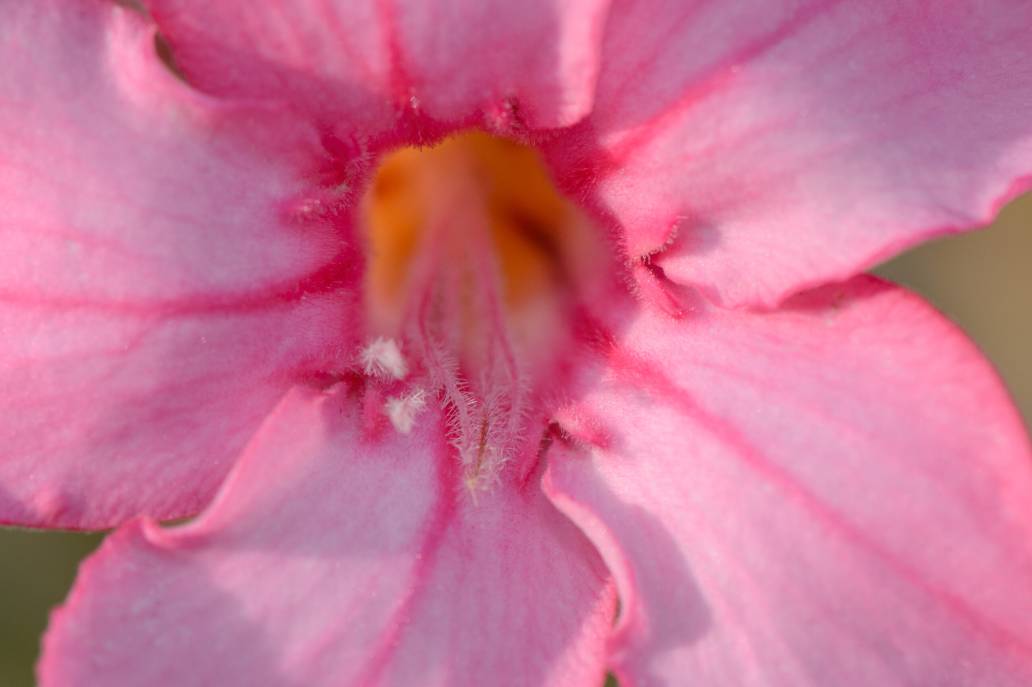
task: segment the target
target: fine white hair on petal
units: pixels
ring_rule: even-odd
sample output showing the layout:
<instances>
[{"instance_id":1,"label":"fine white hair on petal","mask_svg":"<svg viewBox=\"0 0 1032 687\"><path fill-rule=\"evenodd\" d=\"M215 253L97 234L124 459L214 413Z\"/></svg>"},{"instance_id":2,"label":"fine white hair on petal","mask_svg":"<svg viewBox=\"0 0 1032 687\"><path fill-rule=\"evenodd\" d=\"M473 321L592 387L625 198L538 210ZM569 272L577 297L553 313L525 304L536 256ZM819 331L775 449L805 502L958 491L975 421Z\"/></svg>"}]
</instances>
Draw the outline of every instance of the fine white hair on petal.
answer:
<instances>
[{"instance_id":1,"label":"fine white hair on petal","mask_svg":"<svg viewBox=\"0 0 1032 687\"><path fill-rule=\"evenodd\" d=\"M360 358L366 375L373 375L401 380L408 374L408 366L397 342L391 338L377 337L361 351Z\"/></svg>"},{"instance_id":2,"label":"fine white hair on petal","mask_svg":"<svg viewBox=\"0 0 1032 687\"><path fill-rule=\"evenodd\" d=\"M408 434L413 427L416 416L426 407L426 393L420 388L404 396L388 398L385 404L385 411L393 427L402 434Z\"/></svg>"}]
</instances>

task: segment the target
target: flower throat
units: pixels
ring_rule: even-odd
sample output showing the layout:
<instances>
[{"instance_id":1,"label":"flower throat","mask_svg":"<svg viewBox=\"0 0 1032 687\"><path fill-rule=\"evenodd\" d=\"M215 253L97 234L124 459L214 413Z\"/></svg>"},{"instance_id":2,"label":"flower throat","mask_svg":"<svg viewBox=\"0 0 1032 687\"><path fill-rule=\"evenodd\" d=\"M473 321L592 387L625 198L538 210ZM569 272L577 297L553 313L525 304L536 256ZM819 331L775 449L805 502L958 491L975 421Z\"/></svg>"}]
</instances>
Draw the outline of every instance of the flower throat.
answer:
<instances>
[{"instance_id":1,"label":"flower throat","mask_svg":"<svg viewBox=\"0 0 1032 687\"><path fill-rule=\"evenodd\" d=\"M367 256L364 293L367 331L371 342L363 357L368 372L379 371L405 387L387 400L385 410L398 431L408 431L429 395L436 395L443 404L468 487L481 490L496 481L505 465L536 453L540 438L527 430L569 341L569 312L593 278L592 258L603 254L593 230L580 211L558 193L539 155L532 148L475 131L453 137L430 149L402 148L382 159L362 204Z\"/></svg>"}]
</instances>

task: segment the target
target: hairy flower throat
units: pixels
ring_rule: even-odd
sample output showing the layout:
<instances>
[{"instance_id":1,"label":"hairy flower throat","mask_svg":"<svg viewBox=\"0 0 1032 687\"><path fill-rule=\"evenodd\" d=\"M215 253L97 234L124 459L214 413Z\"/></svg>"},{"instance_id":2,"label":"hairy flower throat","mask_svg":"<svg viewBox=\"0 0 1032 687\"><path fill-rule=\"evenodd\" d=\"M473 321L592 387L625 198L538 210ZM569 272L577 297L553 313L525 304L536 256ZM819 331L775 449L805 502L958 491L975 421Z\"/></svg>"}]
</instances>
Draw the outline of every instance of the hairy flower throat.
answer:
<instances>
[{"instance_id":1,"label":"hairy flower throat","mask_svg":"<svg viewBox=\"0 0 1032 687\"><path fill-rule=\"evenodd\" d=\"M443 397L469 486L483 486L498 476L501 466L537 448L537 441L523 430L550 373L569 343L568 312L593 280L590 267L603 252L584 216L556 190L538 154L527 146L481 133L466 133L427 149L405 148L389 154L380 164L363 204L368 260L364 286L369 337L401 341L412 361L415 380Z\"/></svg>"}]
</instances>

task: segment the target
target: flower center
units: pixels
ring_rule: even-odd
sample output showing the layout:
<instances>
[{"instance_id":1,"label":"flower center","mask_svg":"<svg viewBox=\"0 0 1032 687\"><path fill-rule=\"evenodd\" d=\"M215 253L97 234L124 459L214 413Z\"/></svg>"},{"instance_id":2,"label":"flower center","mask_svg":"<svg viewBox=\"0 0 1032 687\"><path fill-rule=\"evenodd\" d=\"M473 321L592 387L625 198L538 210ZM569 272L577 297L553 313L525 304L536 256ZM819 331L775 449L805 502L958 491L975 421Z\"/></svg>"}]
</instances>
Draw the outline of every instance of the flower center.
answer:
<instances>
[{"instance_id":1,"label":"flower center","mask_svg":"<svg viewBox=\"0 0 1032 687\"><path fill-rule=\"evenodd\" d=\"M396 428L407 432L427 393L438 394L446 405L468 486L482 488L497 478L503 465L537 450L538 438L526 429L570 343L569 313L595 284L606 254L593 226L555 187L540 156L532 148L475 131L453 137L430 149L404 148L387 155L378 168L361 207L368 255L364 295L370 344L366 359L399 380L405 377L408 391L387 400L387 411Z\"/></svg>"}]
</instances>

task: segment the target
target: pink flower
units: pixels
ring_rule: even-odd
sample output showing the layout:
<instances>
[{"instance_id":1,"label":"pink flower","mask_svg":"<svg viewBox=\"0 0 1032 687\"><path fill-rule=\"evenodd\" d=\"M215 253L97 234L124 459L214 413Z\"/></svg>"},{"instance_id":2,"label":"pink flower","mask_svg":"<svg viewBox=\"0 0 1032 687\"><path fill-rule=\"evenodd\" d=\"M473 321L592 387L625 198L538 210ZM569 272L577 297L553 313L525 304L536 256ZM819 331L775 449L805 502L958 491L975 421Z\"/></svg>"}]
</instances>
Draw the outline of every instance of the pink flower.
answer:
<instances>
[{"instance_id":1,"label":"pink flower","mask_svg":"<svg viewBox=\"0 0 1032 687\"><path fill-rule=\"evenodd\" d=\"M965 337L912 296L857 272L923 237L984 222L1032 180L1032 6L1016 2L548 2L290 2L155 0L148 4L185 80L178 80L156 56L150 19L101 0L0 2L0 243L5 268L0 272L0 522L42 527L119 528L83 569L68 602L54 614L39 672L43 685L286 684L599 685L609 669L626 685L1032 685L1032 474L1029 441L999 382ZM404 147L475 129L426 152ZM202 512L191 524L165 529L154 521ZM538 159L578 207L556 195Z\"/></svg>"}]
</instances>

